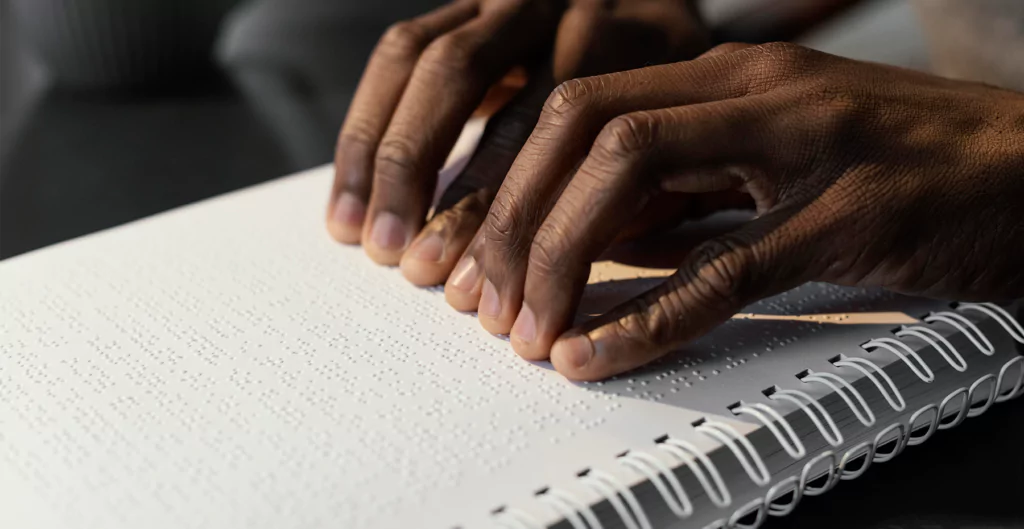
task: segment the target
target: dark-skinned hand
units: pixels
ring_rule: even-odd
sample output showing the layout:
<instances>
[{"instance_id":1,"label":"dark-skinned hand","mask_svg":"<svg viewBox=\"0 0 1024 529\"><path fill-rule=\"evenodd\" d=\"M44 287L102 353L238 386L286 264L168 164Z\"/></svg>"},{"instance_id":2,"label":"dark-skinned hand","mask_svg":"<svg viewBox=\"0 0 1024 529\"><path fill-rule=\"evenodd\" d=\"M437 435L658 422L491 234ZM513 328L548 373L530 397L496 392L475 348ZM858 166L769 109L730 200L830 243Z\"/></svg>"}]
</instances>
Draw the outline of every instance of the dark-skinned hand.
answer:
<instances>
[{"instance_id":1,"label":"dark-skinned hand","mask_svg":"<svg viewBox=\"0 0 1024 529\"><path fill-rule=\"evenodd\" d=\"M416 285L435 285L445 281L484 220L493 197L540 115L542 103L558 82L581 75L593 75L694 57L708 48L708 36L688 0L457 0L423 16L393 25L380 40L364 72L338 139L335 162L336 175L326 216L328 231L341 243L361 243L369 256L380 264L400 265L405 276ZM427 219L441 167L468 119L482 104L493 109L525 82L525 86L489 122L475 153ZM639 220L653 225L679 215L678 208L662 208Z\"/></svg>"},{"instance_id":2,"label":"dark-skinned hand","mask_svg":"<svg viewBox=\"0 0 1024 529\"><path fill-rule=\"evenodd\" d=\"M446 284L446 299L459 310L478 310L481 324L491 333L510 334L515 352L528 359L550 359L557 370L570 379L597 380L640 366L702 335L750 303L811 281L887 288L897 292L948 299L992 300L1024 297L1024 94L836 57L789 44L721 47L696 60L567 81L549 95L537 125L509 172L459 269ZM678 271L661 285L578 328L570 328L592 262L614 242L632 219L666 195L688 196L740 189L754 198L758 216L730 233L701 242L678 263Z\"/></svg>"}]
</instances>

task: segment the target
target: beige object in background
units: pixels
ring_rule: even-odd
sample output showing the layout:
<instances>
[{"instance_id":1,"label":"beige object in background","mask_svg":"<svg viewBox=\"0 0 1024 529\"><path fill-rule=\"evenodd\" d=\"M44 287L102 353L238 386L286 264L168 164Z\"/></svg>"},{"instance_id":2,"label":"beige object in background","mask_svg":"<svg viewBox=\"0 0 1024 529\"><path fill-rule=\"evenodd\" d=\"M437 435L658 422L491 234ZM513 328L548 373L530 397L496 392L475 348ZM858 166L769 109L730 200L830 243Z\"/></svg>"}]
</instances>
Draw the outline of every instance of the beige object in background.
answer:
<instances>
[{"instance_id":1,"label":"beige object in background","mask_svg":"<svg viewBox=\"0 0 1024 529\"><path fill-rule=\"evenodd\" d=\"M935 72L940 75L961 79L979 81L1016 90L1024 90L1024 2L1016 0L913 0L913 4L919 15L924 32L930 47Z\"/></svg>"}]
</instances>

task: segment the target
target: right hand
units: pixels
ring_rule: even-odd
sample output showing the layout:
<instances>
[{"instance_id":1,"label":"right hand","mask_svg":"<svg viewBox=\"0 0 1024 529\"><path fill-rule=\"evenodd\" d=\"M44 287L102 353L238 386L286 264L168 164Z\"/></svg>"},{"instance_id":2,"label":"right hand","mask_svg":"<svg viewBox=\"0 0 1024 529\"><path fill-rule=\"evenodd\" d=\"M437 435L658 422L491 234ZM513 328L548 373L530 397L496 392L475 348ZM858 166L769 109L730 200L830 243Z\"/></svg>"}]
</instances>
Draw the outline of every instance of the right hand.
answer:
<instances>
[{"instance_id":1,"label":"right hand","mask_svg":"<svg viewBox=\"0 0 1024 529\"><path fill-rule=\"evenodd\" d=\"M591 75L690 58L706 50L709 40L689 0L458 0L419 17L393 25L382 37L368 63L339 136L335 160L335 178L327 214L327 229L338 242L363 245L367 254L379 264L400 265L405 276L416 285L444 283L483 222L493 197L538 119L544 100L559 82L582 75ZM490 121L469 163L442 197L434 215L427 221L438 173L465 124L495 85L517 67L525 67L529 76L525 87Z\"/></svg>"}]
</instances>

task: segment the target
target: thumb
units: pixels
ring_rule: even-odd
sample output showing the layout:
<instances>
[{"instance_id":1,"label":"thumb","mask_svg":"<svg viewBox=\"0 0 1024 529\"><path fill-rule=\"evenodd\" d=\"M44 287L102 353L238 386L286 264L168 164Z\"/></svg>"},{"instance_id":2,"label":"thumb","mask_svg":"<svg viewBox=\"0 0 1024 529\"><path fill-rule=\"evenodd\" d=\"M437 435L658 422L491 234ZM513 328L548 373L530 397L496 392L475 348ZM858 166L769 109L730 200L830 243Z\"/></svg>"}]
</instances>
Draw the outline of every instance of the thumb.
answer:
<instances>
[{"instance_id":1,"label":"thumb","mask_svg":"<svg viewBox=\"0 0 1024 529\"><path fill-rule=\"evenodd\" d=\"M641 366L705 334L754 301L792 288L810 279L806 253L799 252L805 238L791 228L788 213L777 211L748 223L735 232L709 240L690 253L677 272L660 285L628 301L609 312L563 335L553 345L550 357L555 369L568 378L576 380L599 380Z\"/></svg>"}]
</instances>

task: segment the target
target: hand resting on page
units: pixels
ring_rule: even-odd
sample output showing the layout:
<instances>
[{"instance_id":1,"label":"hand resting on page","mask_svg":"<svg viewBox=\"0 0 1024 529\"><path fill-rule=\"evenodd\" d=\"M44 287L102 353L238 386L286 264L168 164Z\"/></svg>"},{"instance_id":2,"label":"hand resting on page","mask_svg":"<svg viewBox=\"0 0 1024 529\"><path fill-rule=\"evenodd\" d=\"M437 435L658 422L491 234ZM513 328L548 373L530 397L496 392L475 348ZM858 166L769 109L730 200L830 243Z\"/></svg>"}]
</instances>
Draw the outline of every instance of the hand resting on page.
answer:
<instances>
[{"instance_id":1,"label":"hand resting on page","mask_svg":"<svg viewBox=\"0 0 1024 529\"><path fill-rule=\"evenodd\" d=\"M585 77L695 55L706 40L691 9L676 1L622 1L612 12L601 2L548 3L543 1L459 1L388 31L370 62L338 142L335 183L327 216L328 231L341 242L361 244L380 264L400 264L407 279L420 286L445 282L446 298L458 310L478 310L482 326L493 333L510 334L515 352L528 359L549 359L562 374L573 379L599 379L640 366L702 335L751 302L811 281L884 287L905 293L945 298L994 300L1024 295L1024 94L849 60L787 44L719 46L694 60ZM648 244L662 263L668 254L678 271L657 287L579 328L571 325L592 262L627 240L636 247L665 227L721 209L750 206L758 215L730 233ZM465 122L490 89L514 66L526 66L526 86L490 120L479 146L430 219L426 217L438 170ZM630 47L639 40L607 37L632 33L650 38L644 46Z\"/></svg>"}]
</instances>

